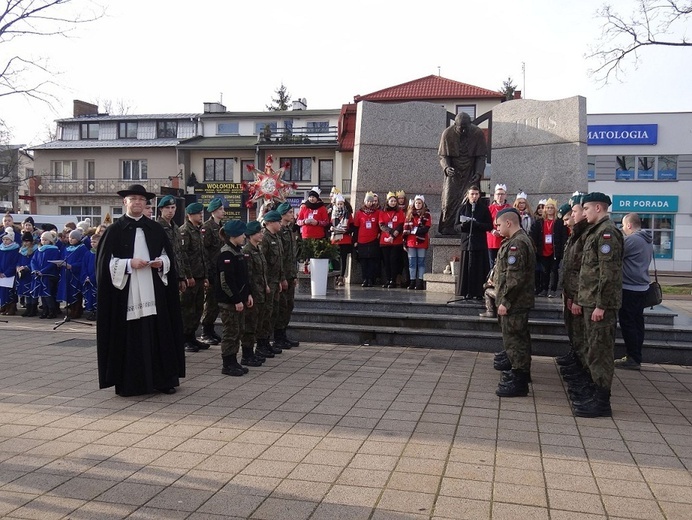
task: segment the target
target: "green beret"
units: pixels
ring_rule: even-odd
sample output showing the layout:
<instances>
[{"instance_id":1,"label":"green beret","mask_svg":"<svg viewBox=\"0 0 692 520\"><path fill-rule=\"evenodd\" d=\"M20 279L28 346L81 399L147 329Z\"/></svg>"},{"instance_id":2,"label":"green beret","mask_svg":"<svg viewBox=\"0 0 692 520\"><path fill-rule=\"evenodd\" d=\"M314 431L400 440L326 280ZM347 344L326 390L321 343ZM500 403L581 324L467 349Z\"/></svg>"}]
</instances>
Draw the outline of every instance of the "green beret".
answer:
<instances>
[{"instance_id":1,"label":"green beret","mask_svg":"<svg viewBox=\"0 0 692 520\"><path fill-rule=\"evenodd\" d=\"M562 218L567 214L572 211L572 206L568 203L564 203L566 204L561 205L557 213L558 218Z\"/></svg>"},{"instance_id":2,"label":"green beret","mask_svg":"<svg viewBox=\"0 0 692 520\"><path fill-rule=\"evenodd\" d=\"M572 196L569 201L570 206L573 207L577 205L581 205L585 194L580 193Z\"/></svg>"},{"instance_id":3,"label":"green beret","mask_svg":"<svg viewBox=\"0 0 692 520\"><path fill-rule=\"evenodd\" d=\"M186 208L186 214L195 214L203 212L204 208L204 206L200 203L197 202L189 204Z\"/></svg>"},{"instance_id":4,"label":"green beret","mask_svg":"<svg viewBox=\"0 0 692 520\"><path fill-rule=\"evenodd\" d=\"M208 203L207 207L207 211L210 213L221 207L222 207L223 203L222 199L217 197L218 198L214 198Z\"/></svg>"},{"instance_id":5,"label":"green beret","mask_svg":"<svg viewBox=\"0 0 692 520\"><path fill-rule=\"evenodd\" d=\"M496 219L500 217L509 213L514 213L520 220L520 215L517 209L510 207L511 208L506 208L498 212L496 216Z\"/></svg>"},{"instance_id":6,"label":"green beret","mask_svg":"<svg viewBox=\"0 0 692 520\"><path fill-rule=\"evenodd\" d=\"M163 208L167 206L175 205L176 201L174 197L170 195L166 195L159 200L157 207L159 208Z\"/></svg>"},{"instance_id":7,"label":"green beret","mask_svg":"<svg viewBox=\"0 0 692 520\"><path fill-rule=\"evenodd\" d=\"M255 221L252 221L247 224L245 234L249 237L262 231L261 225L258 221L254 220Z\"/></svg>"},{"instance_id":8,"label":"green beret","mask_svg":"<svg viewBox=\"0 0 692 520\"><path fill-rule=\"evenodd\" d=\"M583 196L582 201L582 205L588 202L606 203L609 207L612 203L610 197L603 193L599 192L593 192Z\"/></svg>"},{"instance_id":9,"label":"green beret","mask_svg":"<svg viewBox=\"0 0 692 520\"><path fill-rule=\"evenodd\" d=\"M226 235L230 237L237 237L243 235L246 231L246 224L239 220L228 220L223 226L223 230Z\"/></svg>"},{"instance_id":10,"label":"green beret","mask_svg":"<svg viewBox=\"0 0 692 520\"><path fill-rule=\"evenodd\" d=\"M281 216L285 215L286 213L292 209L292 206L287 202L282 202L276 209Z\"/></svg>"},{"instance_id":11,"label":"green beret","mask_svg":"<svg viewBox=\"0 0 692 520\"><path fill-rule=\"evenodd\" d=\"M264 214L264 221L267 222L280 222L281 220L281 216L279 212L275 210L272 210Z\"/></svg>"}]
</instances>

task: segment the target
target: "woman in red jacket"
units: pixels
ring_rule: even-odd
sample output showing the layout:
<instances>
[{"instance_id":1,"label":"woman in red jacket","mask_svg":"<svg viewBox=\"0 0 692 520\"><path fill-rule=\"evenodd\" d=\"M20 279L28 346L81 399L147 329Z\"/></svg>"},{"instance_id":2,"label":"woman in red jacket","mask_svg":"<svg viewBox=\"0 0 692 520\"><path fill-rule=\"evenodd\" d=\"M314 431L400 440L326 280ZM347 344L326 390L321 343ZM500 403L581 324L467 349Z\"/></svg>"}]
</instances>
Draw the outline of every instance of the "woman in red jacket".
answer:
<instances>
[{"instance_id":1,"label":"woman in red jacket","mask_svg":"<svg viewBox=\"0 0 692 520\"><path fill-rule=\"evenodd\" d=\"M364 205L356 212L353 223L356 230L354 237L354 246L358 253L358 257L361 264L363 287L373 287L373 283L377 276L380 268L380 251L378 239L380 231L379 226L379 211L376 207L374 193L366 192L364 199Z\"/></svg>"},{"instance_id":2,"label":"woman in red jacket","mask_svg":"<svg viewBox=\"0 0 692 520\"><path fill-rule=\"evenodd\" d=\"M331 216L332 225L331 230L331 243L339 247L341 273L336 282L336 286L344 286L344 280L348 256L353 250L353 245L351 228L353 221L353 213L349 204L347 204L343 196L339 193L334 198L334 203Z\"/></svg>"},{"instance_id":3,"label":"woman in red jacket","mask_svg":"<svg viewBox=\"0 0 692 520\"><path fill-rule=\"evenodd\" d=\"M405 216L404 212L399 207L397 198L395 192L388 192L385 207L379 214L380 242L380 248L383 259L386 280L382 287L385 288L393 288L397 287L396 280L397 275L402 271L401 261L403 250L403 231Z\"/></svg>"},{"instance_id":4,"label":"woman in red jacket","mask_svg":"<svg viewBox=\"0 0 692 520\"><path fill-rule=\"evenodd\" d=\"M425 262L426 252L429 246L429 231L431 223L431 216L425 203L424 195L416 195L414 199L413 204L409 206L405 219L403 233L405 240L405 245L408 255L408 265L410 277L410 282L408 289L423 290L423 276L425 272Z\"/></svg>"},{"instance_id":5,"label":"woman in red jacket","mask_svg":"<svg viewBox=\"0 0 692 520\"><path fill-rule=\"evenodd\" d=\"M491 218L493 223L498 213L503 210L511 207L511 205L506 202L506 195L507 187L503 184L496 184L494 194L494 199L489 208ZM498 230L493 225L493 229L486 234L490 267L492 269L495 263L499 249L503 239Z\"/></svg>"},{"instance_id":6,"label":"woman in red jacket","mask_svg":"<svg viewBox=\"0 0 692 520\"><path fill-rule=\"evenodd\" d=\"M325 238L325 230L329 225L329 215L323 202L320 198L320 191L318 187L314 187L309 191L307 200L301 205L296 220L297 225L301 228L301 237L304 239L320 239Z\"/></svg>"}]
</instances>

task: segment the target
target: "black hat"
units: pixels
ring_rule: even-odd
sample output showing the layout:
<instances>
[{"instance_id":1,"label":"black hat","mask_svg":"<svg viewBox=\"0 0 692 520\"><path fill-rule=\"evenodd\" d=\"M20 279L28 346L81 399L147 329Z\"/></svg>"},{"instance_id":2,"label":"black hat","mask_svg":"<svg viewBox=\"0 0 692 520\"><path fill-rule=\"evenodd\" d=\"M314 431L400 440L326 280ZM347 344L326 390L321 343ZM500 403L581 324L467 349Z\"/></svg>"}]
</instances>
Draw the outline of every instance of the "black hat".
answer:
<instances>
[{"instance_id":1,"label":"black hat","mask_svg":"<svg viewBox=\"0 0 692 520\"><path fill-rule=\"evenodd\" d=\"M116 193L122 198L132 195L140 195L144 197L148 200L155 198L155 194L147 191L142 185L138 184L132 184L125 190L121 190Z\"/></svg>"},{"instance_id":2,"label":"black hat","mask_svg":"<svg viewBox=\"0 0 692 520\"><path fill-rule=\"evenodd\" d=\"M35 223L33 218L32 217L32 216L28 216L23 222L23 223L27 223L28 222L32 224L32 227Z\"/></svg>"},{"instance_id":3,"label":"black hat","mask_svg":"<svg viewBox=\"0 0 692 520\"><path fill-rule=\"evenodd\" d=\"M593 192L585 195L582 199L582 205L588 202L606 203L609 207L612 203L610 197L603 193L599 192Z\"/></svg>"}]
</instances>

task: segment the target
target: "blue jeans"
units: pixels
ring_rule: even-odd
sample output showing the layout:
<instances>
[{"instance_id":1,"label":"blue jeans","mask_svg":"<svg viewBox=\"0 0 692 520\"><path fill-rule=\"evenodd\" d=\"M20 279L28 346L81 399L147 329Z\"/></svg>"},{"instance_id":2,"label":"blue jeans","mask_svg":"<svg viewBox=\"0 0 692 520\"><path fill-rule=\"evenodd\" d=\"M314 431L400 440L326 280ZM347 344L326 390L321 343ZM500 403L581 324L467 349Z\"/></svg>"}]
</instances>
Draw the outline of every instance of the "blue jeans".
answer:
<instances>
[{"instance_id":1,"label":"blue jeans","mask_svg":"<svg viewBox=\"0 0 692 520\"><path fill-rule=\"evenodd\" d=\"M426 249L422 248L413 248L409 247L407 250L409 267L410 280L422 279L425 272L425 265Z\"/></svg>"}]
</instances>

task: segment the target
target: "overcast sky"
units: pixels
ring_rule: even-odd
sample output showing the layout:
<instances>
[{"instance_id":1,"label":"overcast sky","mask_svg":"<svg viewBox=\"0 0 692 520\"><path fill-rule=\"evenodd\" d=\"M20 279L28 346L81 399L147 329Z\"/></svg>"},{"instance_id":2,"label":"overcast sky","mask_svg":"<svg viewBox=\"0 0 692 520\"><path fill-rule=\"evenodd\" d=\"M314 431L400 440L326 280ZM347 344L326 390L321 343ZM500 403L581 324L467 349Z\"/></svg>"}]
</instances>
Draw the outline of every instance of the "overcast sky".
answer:
<instances>
[{"instance_id":1,"label":"overcast sky","mask_svg":"<svg viewBox=\"0 0 692 520\"><path fill-rule=\"evenodd\" d=\"M14 96L0 98L0 113L13 132L13 143L38 144L47 140L47 128L57 118L72 117L72 100L123 100L133 114L202 112L204 102L221 100L232 111L263 110L282 81L294 98L305 97L309 108L337 108L360 95L439 72L444 77L498 91L509 75L528 98L545 100L585 95L588 113L692 111L692 97L689 92L692 68L680 66L691 61L691 49L653 48L642 51L638 68L630 61L621 81L603 87L587 74L597 63L584 58L600 35L602 22L595 14L602 0L549 0L480 2L465 0L395 1L248 1L200 0L190 3L167 0L98 0L107 9L104 18L77 28L70 37L20 41L22 52L46 59L58 85L51 90L59 100L51 109L38 101L27 101ZM609 2L625 14L633 10L635 0L616 0ZM88 0L75 0L83 7Z\"/></svg>"}]
</instances>

